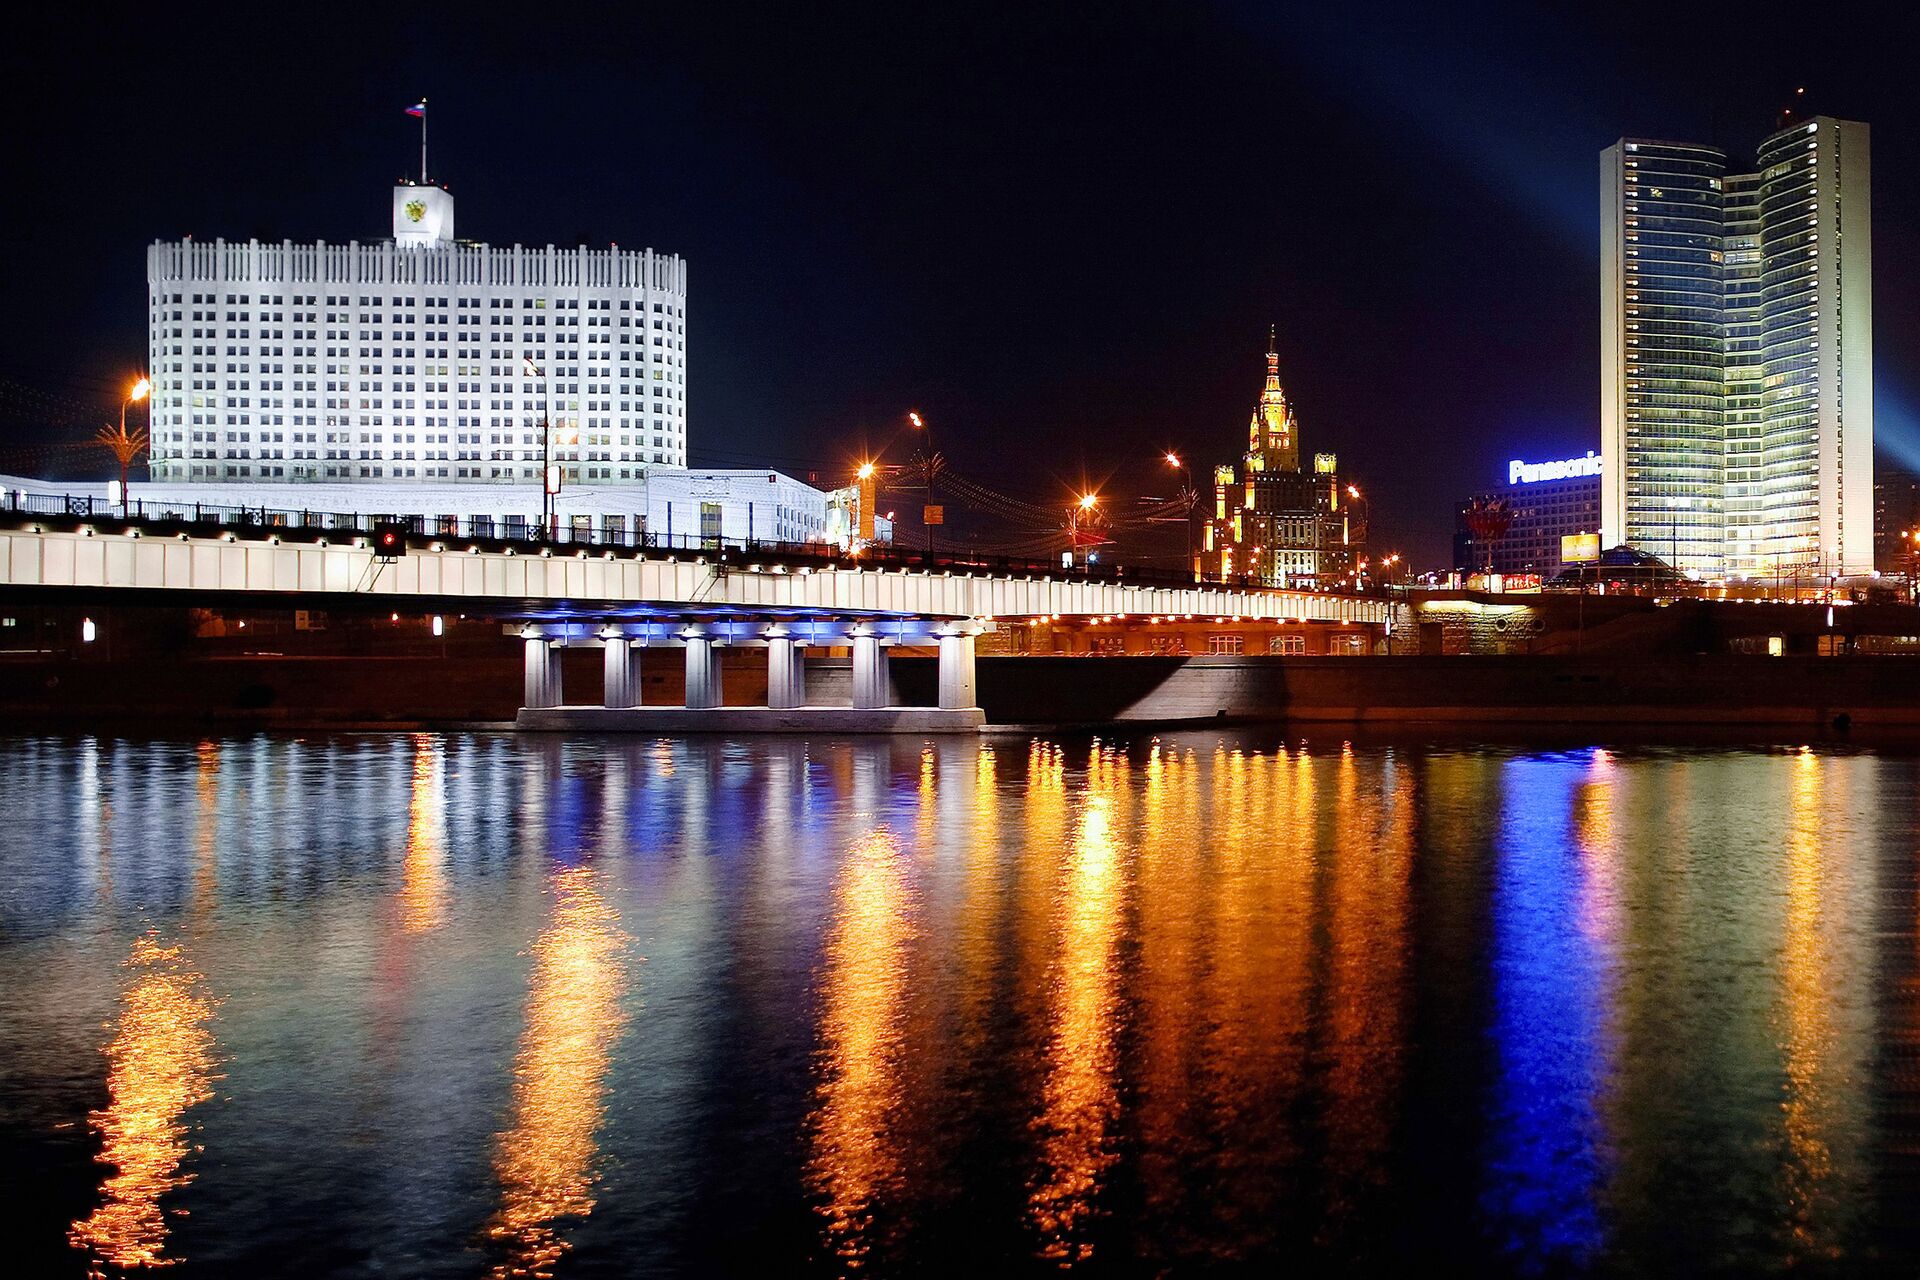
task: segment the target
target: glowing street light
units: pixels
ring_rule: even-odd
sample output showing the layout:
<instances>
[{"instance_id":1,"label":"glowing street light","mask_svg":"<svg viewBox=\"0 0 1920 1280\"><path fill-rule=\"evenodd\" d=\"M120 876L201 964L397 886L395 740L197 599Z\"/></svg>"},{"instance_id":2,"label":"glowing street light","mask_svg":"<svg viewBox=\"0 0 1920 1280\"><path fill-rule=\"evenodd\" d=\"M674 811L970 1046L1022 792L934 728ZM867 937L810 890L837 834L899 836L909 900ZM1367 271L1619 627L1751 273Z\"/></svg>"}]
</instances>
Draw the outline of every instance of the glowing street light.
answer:
<instances>
[{"instance_id":1,"label":"glowing street light","mask_svg":"<svg viewBox=\"0 0 1920 1280\"><path fill-rule=\"evenodd\" d=\"M110 494L110 499L117 498L121 506L122 517L129 512L128 475L131 463L140 453L147 450L150 438L148 431L137 428L130 436L127 426L127 411L131 405L147 400L153 388L150 379L142 375L130 387L120 407L119 426L117 432L110 427L102 427L96 435L96 441L113 453L120 466L120 476L117 494Z\"/></svg>"},{"instance_id":2,"label":"glowing street light","mask_svg":"<svg viewBox=\"0 0 1920 1280\"><path fill-rule=\"evenodd\" d=\"M1181 497L1184 501L1192 487L1192 480L1190 470L1175 451L1169 450L1164 455L1164 460L1167 465L1180 473L1183 481ZM1193 504L1188 502L1183 513L1183 521L1186 531L1186 547L1187 571L1195 574L1196 580L1198 576L1194 561L1192 514Z\"/></svg>"},{"instance_id":3,"label":"glowing street light","mask_svg":"<svg viewBox=\"0 0 1920 1280\"><path fill-rule=\"evenodd\" d=\"M933 535L932 530L937 508L935 500L935 458L933 438L930 424L916 411L909 411L907 417L910 424L915 430L925 431L926 437L926 500L923 510L923 523L925 528L926 554L931 557L933 550Z\"/></svg>"}]
</instances>

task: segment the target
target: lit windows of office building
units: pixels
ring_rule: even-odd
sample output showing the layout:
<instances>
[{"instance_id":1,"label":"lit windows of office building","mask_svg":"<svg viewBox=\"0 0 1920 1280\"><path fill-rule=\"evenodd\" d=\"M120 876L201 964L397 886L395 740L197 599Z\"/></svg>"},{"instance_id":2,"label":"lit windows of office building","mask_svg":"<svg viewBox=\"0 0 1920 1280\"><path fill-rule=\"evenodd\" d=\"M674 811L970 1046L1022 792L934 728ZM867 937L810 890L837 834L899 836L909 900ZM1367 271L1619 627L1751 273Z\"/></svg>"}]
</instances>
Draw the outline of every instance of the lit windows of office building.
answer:
<instances>
[{"instance_id":1,"label":"lit windows of office building","mask_svg":"<svg viewBox=\"0 0 1920 1280\"><path fill-rule=\"evenodd\" d=\"M1756 173L1732 173L1723 152L1707 147L1626 138L1601 154L1603 541L1628 543L1698 577L1866 573L1872 568L1872 431L1869 132L1864 124L1821 117L1784 127L1760 144Z\"/></svg>"},{"instance_id":2,"label":"lit windows of office building","mask_svg":"<svg viewBox=\"0 0 1920 1280\"><path fill-rule=\"evenodd\" d=\"M502 248L454 240L453 196L440 187L405 183L393 188L393 239L374 243L161 242L148 248L150 363L153 386L151 476L160 482L540 483L549 407L555 427L554 459L568 484L641 482L650 468L686 466L686 267L678 256L609 248Z\"/></svg>"}]
</instances>

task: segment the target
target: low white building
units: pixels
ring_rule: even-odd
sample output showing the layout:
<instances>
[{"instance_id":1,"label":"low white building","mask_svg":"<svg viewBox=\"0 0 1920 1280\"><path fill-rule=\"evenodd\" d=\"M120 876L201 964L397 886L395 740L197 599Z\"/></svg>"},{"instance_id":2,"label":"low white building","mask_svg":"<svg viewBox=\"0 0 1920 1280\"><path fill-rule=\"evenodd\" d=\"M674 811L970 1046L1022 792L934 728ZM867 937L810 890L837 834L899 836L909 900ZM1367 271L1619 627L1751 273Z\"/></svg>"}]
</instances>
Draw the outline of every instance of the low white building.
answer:
<instances>
[{"instance_id":1,"label":"low white building","mask_svg":"<svg viewBox=\"0 0 1920 1280\"><path fill-rule=\"evenodd\" d=\"M844 544L847 520L833 509L844 495L829 494L775 470L684 470L663 468L652 472L639 483L567 486L556 497L557 524L571 540L650 535L661 546L693 546L712 541ZM432 483L373 486L355 483L181 483L170 481L133 481L127 494L135 514L192 516L195 511L246 508L293 517L316 516L421 517L431 529L454 519L463 531L493 530L500 536L523 536L539 527L542 503L538 483L484 486ZM111 482L64 482L0 476L0 498L17 507L30 495L39 511L62 499L91 500L103 511L115 509ZM891 540L891 525L877 521L879 541Z\"/></svg>"}]
</instances>

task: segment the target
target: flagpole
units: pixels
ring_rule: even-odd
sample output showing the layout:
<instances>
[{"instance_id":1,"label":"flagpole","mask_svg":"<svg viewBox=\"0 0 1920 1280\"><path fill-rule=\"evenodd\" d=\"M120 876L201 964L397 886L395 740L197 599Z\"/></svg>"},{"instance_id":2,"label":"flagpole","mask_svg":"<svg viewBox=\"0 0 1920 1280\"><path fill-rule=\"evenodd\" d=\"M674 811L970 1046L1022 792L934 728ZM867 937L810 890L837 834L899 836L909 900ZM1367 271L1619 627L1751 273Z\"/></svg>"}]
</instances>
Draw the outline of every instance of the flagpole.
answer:
<instances>
[{"instance_id":1,"label":"flagpole","mask_svg":"<svg viewBox=\"0 0 1920 1280\"><path fill-rule=\"evenodd\" d=\"M426 98L421 98L421 185L427 185L427 135Z\"/></svg>"}]
</instances>

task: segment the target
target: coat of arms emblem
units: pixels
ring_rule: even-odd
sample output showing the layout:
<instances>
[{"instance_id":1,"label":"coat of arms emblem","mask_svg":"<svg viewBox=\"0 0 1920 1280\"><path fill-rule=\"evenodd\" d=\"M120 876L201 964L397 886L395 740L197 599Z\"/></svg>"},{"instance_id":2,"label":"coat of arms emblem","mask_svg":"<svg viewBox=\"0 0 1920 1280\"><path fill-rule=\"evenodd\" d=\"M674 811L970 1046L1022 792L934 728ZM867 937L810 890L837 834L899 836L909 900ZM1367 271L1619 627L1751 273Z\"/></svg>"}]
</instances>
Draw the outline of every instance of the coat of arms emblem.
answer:
<instances>
[{"instance_id":1,"label":"coat of arms emblem","mask_svg":"<svg viewBox=\"0 0 1920 1280\"><path fill-rule=\"evenodd\" d=\"M409 219L415 223L419 223L423 218L426 211L426 203L419 200L412 200L405 204L404 211Z\"/></svg>"}]
</instances>

